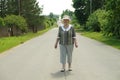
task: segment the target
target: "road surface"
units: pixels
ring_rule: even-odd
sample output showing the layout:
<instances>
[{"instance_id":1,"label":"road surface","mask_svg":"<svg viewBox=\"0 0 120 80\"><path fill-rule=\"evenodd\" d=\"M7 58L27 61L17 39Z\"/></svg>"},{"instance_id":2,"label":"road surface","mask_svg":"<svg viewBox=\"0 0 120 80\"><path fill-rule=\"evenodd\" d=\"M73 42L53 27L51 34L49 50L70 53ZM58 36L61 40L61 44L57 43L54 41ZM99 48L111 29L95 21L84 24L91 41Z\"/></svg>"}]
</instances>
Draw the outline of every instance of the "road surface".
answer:
<instances>
[{"instance_id":1,"label":"road surface","mask_svg":"<svg viewBox=\"0 0 120 80\"><path fill-rule=\"evenodd\" d=\"M77 37L79 46L78 48L74 48L73 55L73 60L72 67L73 71L71 72L67 71L64 73L65 72L60 72L61 66L60 62L59 61L59 47L56 49L54 49L54 45L56 38L57 32L57 28L53 28L55 29L52 29L41 36L39 36L24 43L7 51L3 52L0 56L0 80L120 80L120 50L113 48L104 44L80 35L81 34L77 34Z\"/></svg>"}]
</instances>

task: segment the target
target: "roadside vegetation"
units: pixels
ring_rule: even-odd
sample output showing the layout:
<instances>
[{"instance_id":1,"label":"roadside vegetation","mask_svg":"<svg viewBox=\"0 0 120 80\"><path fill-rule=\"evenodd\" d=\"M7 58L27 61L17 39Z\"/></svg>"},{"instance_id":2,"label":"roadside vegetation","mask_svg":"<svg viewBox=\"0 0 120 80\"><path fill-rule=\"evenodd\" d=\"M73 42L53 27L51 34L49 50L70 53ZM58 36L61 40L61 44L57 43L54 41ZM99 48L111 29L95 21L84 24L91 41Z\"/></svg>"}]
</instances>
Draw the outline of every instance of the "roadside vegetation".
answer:
<instances>
[{"instance_id":1,"label":"roadside vegetation","mask_svg":"<svg viewBox=\"0 0 120 80\"><path fill-rule=\"evenodd\" d=\"M39 31L36 33L31 33L33 32L27 33L25 34L20 36L6 37L0 38L0 53L2 53L2 52L14 47L20 44L22 44L27 41L33 38L43 34L44 33L46 32L51 28L47 28L47 29L40 31Z\"/></svg>"},{"instance_id":2,"label":"roadside vegetation","mask_svg":"<svg viewBox=\"0 0 120 80\"><path fill-rule=\"evenodd\" d=\"M74 13L77 19L78 23L81 26L77 29L76 29L81 35L86 36L93 39L97 40L114 47L118 49L120 49L120 12L119 14L120 8L120 0L114 1L116 0L98 0L100 1L94 0L73 0L73 7L75 8L75 12Z\"/></svg>"},{"instance_id":3,"label":"roadside vegetation","mask_svg":"<svg viewBox=\"0 0 120 80\"><path fill-rule=\"evenodd\" d=\"M20 44L22 44L28 40L29 40L44 33L55 26L56 24L57 18L58 20L59 15L54 15L56 14L51 13L48 15L43 15L42 16L43 6L39 4L37 0L7 0L9 1L5 0L0 0L0 6L1 4L0 11L0 53L1 53Z\"/></svg>"},{"instance_id":4,"label":"roadside vegetation","mask_svg":"<svg viewBox=\"0 0 120 80\"><path fill-rule=\"evenodd\" d=\"M65 10L62 15L67 14L67 15L72 16L72 20L71 25L72 23L74 27L77 32L81 34L79 35L82 35L88 37L92 39L94 39L103 43L111 46L115 48L120 49L120 43L119 26L117 26L120 23L115 24L116 26L109 26L112 25L109 21L111 20L109 20L111 13L110 11L107 11L103 9L97 8L99 9L97 9L92 13L89 15L86 21L87 22L83 22L83 18L84 18L82 14L81 19L80 17L78 21L78 18L77 20L78 16L74 14L70 11L69 10ZM117 32L113 31L116 30L114 28L118 29L115 31ZM112 31L115 32L114 33L110 32ZM119 35L114 35L117 34ZM80 6L79 4L78 6ZM77 15L77 12L76 13Z\"/></svg>"},{"instance_id":5,"label":"roadside vegetation","mask_svg":"<svg viewBox=\"0 0 120 80\"><path fill-rule=\"evenodd\" d=\"M92 39L94 39L101 42L111 46L115 48L120 49L120 39L118 39L114 37L107 36L103 36L103 34L102 33L94 32L80 32L81 35L88 37Z\"/></svg>"},{"instance_id":6,"label":"roadside vegetation","mask_svg":"<svg viewBox=\"0 0 120 80\"><path fill-rule=\"evenodd\" d=\"M72 20L71 23L74 27L76 31L80 33L84 36L91 37L89 38L95 39L104 43L112 46L116 48L120 49L120 12L119 14L120 8L120 0L115 1L115 0L72 0L73 2L73 8L75 9L74 12L67 9L63 11L61 15L56 15L52 13L51 13L48 15L42 15L42 12L44 8L41 4L41 7L37 1L38 0L9 0L11 1L2 0L0 3L1 7L0 8L0 53L26 41L41 34L45 32L51 28L51 26L57 26L56 22L64 16L62 15L69 15Z\"/></svg>"}]
</instances>

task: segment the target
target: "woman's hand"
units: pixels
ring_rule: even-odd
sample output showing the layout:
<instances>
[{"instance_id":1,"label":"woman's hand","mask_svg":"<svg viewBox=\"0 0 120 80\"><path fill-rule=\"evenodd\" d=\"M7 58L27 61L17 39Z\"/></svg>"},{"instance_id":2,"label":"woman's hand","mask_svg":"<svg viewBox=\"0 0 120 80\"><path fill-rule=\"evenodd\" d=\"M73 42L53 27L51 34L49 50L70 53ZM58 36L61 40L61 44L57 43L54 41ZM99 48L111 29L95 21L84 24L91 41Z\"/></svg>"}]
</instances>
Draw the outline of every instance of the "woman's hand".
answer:
<instances>
[{"instance_id":1,"label":"woman's hand","mask_svg":"<svg viewBox=\"0 0 120 80\"><path fill-rule=\"evenodd\" d=\"M78 48L78 46L76 38L74 40L75 43L75 47Z\"/></svg>"},{"instance_id":2,"label":"woman's hand","mask_svg":"<svg viewBox=\"0 0 120 80\"><path fill-rule=\"evenodd\" d=\"M76 43L75 42L75 47L78 48L78 44Z\"/></svg>"},{"instance_id":3,"label":"woman's hand","mask_svg":"<svg viewBox=\"0 0 120 80\"><path fill-rule=\"evenodd\" d=\"M57 48L57 44L55 44L54 48L56 49Z\"/></svg>"},{"instance_id":4,"label":"woman's hand","mask_svg":"<svg viewBox=\"0 0 120 80\"><path fill-rule=\"evenodd\" d=\"M56 41L54 48L56 49L59 41L59 38L57 38Z\"/></svg>"}]
</instances>

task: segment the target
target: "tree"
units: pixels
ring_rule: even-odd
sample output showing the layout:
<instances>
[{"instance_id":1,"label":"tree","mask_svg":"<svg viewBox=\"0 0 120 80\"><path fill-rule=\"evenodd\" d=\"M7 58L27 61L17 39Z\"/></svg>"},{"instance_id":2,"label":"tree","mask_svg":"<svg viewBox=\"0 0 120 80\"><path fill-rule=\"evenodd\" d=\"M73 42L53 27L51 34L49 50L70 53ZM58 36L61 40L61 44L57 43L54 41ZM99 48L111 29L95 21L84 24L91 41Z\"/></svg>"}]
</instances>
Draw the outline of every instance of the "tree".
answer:
<instances>
[{"instance_id":1,"label":"tree","mask_svg":"<svg viewBox=\"0 0 120 80\"><path fill-rule=\"evenodd\" d=\"M18 4L19 4L18 0L7 0L6 4L7 8L6 15L12 15L10 14L19 15L19 8Z\"/></svg>"},{"instance_id":2,"label":"tree","mask_svg":"<svg viewBox=\"0 0 120 80\"><path fill-rule=\"evenodd\" d=\"M108 22L107 17L108 19L108 12L104 10L99 9L95 11L89 16L87 23L86 22L86 26L85 29L99 32L100 31L104 32L105 30L105 28Z\"/></svg>"},{"instance_id":3,"label":"tree","mask_svg":"<svg viewBox=\"0 0 120 80\"><path fill-rule=\"evenodd\" d=\"M104 7L105 1L104 0L91 0L91 3L92 3L92 12L96 11L96 10ZM89 0L90 1L90 0ZM89 3L90 3L90 2Z\"/></svg>"},{"instance_id":4,"label":"tree","mask_svg":"<svg viewBox=\"0 0 120 80\"><path fill-rule=\"evenodd\" d=\"M104 4L103 3L104 0L98 0L100 1L96 0L73 0L73 7L75 8L75 12L74 12L76 17L77 17L78 20L80 24L84 25L86 22L90 14L97 10L97 9L102 8Z\"/></svg>"},{"instance_id":5,"label":"tree","mask_svg":"<svg viewBox=\"0 0 120 80\"><path fill-rule=\"evenodd\" d=\"M74 13L73 12L73 11L68 10L70 9L66 9L66 10L62 12L61 17L63 17L65 15L70 15L68 16L72 17Z\"/></svg>"},{"instance_id":6,"label":"tree","mask_svg":"<svg viewBox=\"0 0 120 80\"><path fill-rule=\"evenodd\" d=\"M3 18L0 17L0 27L5 25Z\"/></svg>"},{"instance_id":7,"label":"tree","mask_svg":"<svg viewBox=\"0 0 120 80\"><path fill-rule=\"evenodd\" d=\"M26 31L27 29L27 25L26 21L23 17L14 15L8 15L4 18L5 24L8 28L11 36L17 35L15 34L14 33L14 29L22 31Z\"/></svg>"},{"instance_id":8,"label":"tree","mask_svg":"<svg viewBox=\"0 0 120 80\"><path fill-rule=\"evenodd\" d=\"M0 17L5 17L6 16L7 4L6 6L7 0L0 0Z\"/></svg>"},{"instance_id":9,"label":"tree","mask_svg":"<svg viewBox=\"0 0 120 80\"><path fill-rule=\"evenodd\" d=\"M85 24L88 17L88 13L89 14L86 9L87 9L86 5L87 7L87 3L86 0L73 0L73 6L75 9L75 15L77 18L80 24L83 24L81 25Z\"/></svg>"},{"instance_id":10,"label":"tree","mask_svg":"<svg viewBox=\"0 0 120 80\"><path fill-rule=\"evenodd\" d=\"M24 16L27 21L27 22L29 26L29 28L32 28L33 32L37 32L37 30L36 30L38 25L39 24L40 25L38 22L39 18L40 20L40 15L42 12L42 7L41 9L38 5L38 2L35 0L22 0L21 3L21 16ZM38 24L36 24L37 22ZM27 6L26 7L26 5L27 5Z\"/></svg>"},{"instance_id":11,"label":"tree","mask_svg":"<svg viewBox=\"0 0 120 80\"><path fill-rule=\"evenodd\" d=\"M35 0L0 0L0 15L1 17L5 17L7 15L13 15L11 14L15 15L19 15L22 16L26 19L30 29L31 28L33 27L33 29L36 25L34 24L37 23L38 19L41 19L39 18L41 13L42 13L42 9L44 8L40 7L39 8L38 2Z\"/></svg>"},{"instance_id":12,"label":"tree","mask_svg":"<svg viewBox=\"0 0 120 80\"><path fill-rule=\"evenodd\" d=\"M120 9L120 5L118 4L120 4L120 0L114 1L116 0L106 0L106 9L109 13L109 16L108 21L109 21L105 29L106 33L106 35L110 35L114 36L118 38L120 38L120 12L119 14Z\"/></svg>"}]
</instances>

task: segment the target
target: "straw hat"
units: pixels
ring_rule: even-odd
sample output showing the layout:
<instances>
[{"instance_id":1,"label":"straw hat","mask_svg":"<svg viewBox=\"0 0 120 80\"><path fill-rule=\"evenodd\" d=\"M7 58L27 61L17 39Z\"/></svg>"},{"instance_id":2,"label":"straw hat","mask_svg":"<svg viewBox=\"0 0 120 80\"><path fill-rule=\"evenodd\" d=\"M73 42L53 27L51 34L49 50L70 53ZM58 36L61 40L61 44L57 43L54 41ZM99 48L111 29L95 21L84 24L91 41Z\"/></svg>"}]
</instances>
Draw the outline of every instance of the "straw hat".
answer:
<instances>
[{"instance_id":1,"label":"straw hat","mask_svg":"<svg viewBox=\"0 0 120 80\"><path fill-rule=\"evenodd\" d=\"M62 20L67 19L70 21L71 20L69 16L68 15L64 15L62 19Z\"/></svg>"}]
</instances>

